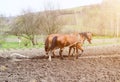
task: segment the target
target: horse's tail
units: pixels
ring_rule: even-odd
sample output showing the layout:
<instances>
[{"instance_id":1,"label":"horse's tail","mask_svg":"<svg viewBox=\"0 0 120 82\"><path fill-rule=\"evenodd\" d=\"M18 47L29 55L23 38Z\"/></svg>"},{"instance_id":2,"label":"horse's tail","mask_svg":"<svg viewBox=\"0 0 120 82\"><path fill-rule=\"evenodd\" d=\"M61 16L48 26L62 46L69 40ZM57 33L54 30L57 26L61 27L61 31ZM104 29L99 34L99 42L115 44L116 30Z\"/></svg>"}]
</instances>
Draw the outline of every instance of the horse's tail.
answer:
<instances>
[{"instance_id":1,"label":"horse's tail","mask_svg":"<svg viewBox=\"0 0 120 82\"><path fill-rule=\"evenodd\" d=\"M45 41L45 50L47 53L49 46L49 42L48 37Z\"/></svg>"},{"instance_id":2,"label":"horse's tail","mask_svg":"<svg viewBox=\"0 0 120 82\"><path fill-rule=\"evenodd\" d=\"M52 45L51 43L50 49L52 50L56 47L57 43L57 36L55 36L52 40Z\"/></svg>"}]
</instances>

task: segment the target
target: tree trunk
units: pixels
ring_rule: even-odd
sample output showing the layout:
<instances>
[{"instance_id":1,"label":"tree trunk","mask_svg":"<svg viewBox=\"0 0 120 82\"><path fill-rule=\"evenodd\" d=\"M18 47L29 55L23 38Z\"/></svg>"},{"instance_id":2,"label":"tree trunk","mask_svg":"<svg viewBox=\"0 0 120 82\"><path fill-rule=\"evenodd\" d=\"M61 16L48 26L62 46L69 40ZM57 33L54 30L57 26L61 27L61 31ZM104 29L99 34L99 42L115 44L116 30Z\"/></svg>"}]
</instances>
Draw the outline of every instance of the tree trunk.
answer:
<instances>
[{"instance_id":1,"label":"tree trunk","mask_svg":"<svg viewBox=\"0 0 120 82\"><path fill-rule=\"evenodd\" d=\"M31 41L33 46L36 45L34 38L32 38Z\"/></svg>"}]
</instances>

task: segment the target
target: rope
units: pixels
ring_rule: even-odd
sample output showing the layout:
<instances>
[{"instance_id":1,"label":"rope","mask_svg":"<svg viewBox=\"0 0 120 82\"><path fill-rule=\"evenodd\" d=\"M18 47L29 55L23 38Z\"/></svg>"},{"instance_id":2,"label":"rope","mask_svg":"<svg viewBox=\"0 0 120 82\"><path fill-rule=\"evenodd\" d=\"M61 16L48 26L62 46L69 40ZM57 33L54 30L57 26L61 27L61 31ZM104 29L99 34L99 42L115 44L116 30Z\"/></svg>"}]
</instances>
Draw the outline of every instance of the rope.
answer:
<instances>
[{"instance_id":1,"label":"rope","mask_svg":"<svg viewBox=\"0 0 120 82\"><path fill-rule=\"evenodd\" d=\"M69 47L77 44L77 43L81 43L81 41L78 41L70 45L69 46Z\"/></svg>"}]
</instances>

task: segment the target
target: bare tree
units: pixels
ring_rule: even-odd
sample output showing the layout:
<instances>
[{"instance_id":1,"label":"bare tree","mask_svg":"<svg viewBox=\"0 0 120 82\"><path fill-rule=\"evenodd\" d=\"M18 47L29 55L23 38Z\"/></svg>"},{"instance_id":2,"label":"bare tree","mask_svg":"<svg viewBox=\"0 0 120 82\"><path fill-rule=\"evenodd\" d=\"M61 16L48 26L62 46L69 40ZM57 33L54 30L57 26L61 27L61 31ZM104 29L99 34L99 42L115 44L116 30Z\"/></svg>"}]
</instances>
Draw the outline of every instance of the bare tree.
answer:
<instances>
[{"instance_id":1,"label":"bare tree","mask_svg":"<svg viewBox=\"0 0 120 82\"><path fill-rule=\"evenodd\" d=\"M38 33L39 35L39 26L37 25L36 24L37 19L36 18L35 14L29 11L25 11L27 12L24 12L24 14L20 16L16 17L12 24L12 29L11 30L12 34L19 36L21 36L25 38L30 40L34 46L36 44L35 39L35 37Z\"/></svg>"},{"instance_id":2,"label":"bare tree","mask_svg":"<svg viewBox=\"0 0 120 82\"><path fill-rule=\"evenodd\" d=\"M52 3L48 3L47 6L45 4L44 10L45 8L44 12L41 13L41 18L42 20L40 22L40 26L42 30L43 34L47 34L48 35L49 34L56 33L60 32L62 28L65 23L65 21L63 21L63 19L59 16L61 16L61 12L60 9L58 9L56 10L54 6L53 7Z\"/></svg>"},{"instance_id":3,"label":"bare tree","mask_svg":"<svg viewBox=\"0 0 120 82\"><path fill-rule=\"evenodd\" d=\"M59 32L64 24L64 22L63 22L61 17L60 16L60 10L54 10L54 7L50 5L51 6L48 6L44 9L46 10L38 13L34 13L30 11L24 11L23 15L16 17L11 26L12 26L11 33L18 36L21 36L30 40L34 46L36 43L35 36L38 34L48 34L55 33Z\"/></svg>"}]
</instances>

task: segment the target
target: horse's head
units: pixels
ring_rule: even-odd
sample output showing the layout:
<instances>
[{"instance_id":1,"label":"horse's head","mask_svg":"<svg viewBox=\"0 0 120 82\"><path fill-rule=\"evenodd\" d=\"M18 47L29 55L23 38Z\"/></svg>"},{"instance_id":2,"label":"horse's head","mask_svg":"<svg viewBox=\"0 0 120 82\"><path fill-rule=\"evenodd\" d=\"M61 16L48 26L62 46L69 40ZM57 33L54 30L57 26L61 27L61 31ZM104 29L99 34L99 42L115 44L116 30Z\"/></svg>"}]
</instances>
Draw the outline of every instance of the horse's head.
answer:
<instances>
[{"instance_id":1,"label":"horse's head","mask_svg":"<svg viewBox=\"0 0 120 82\"><path fill-rule=\"evenodd\" d=\"M87 38L87 41L91 44L92 37L92 33L90 32L81 32L83 33L79 33L81 38L81 40L84 44L84 42Z\"/></svg>"},{"instance_id":2,"label":"horse's head","mask_svg":"<svg viewBox=\"0 0 120 82\"><path fill-rule=\"evenodd\" d=\"M90 32L86 32L87 41L91 44L92 36L93 34Z\"/></svg>"}]
</instances>

